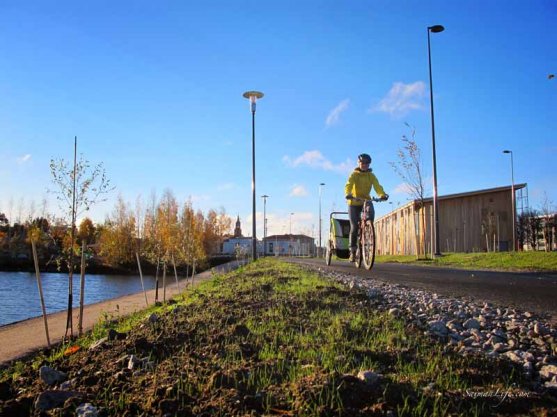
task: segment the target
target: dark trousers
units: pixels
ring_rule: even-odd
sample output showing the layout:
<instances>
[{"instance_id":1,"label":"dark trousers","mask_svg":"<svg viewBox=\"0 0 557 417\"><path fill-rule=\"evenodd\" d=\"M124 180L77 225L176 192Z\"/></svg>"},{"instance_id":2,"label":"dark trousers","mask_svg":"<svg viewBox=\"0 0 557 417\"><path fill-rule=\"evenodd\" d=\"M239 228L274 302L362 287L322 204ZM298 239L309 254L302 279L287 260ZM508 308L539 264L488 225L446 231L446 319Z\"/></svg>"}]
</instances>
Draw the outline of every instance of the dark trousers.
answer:
<instances>
[{"instance_id":1,"label":"dark trousers","mask_svg":"<svg viewBox=\"0 0 557 417\"><path fill-rule=\"evenodd\" d=\"M361 216L363 206L349 205L348 207L348 211L350 223L350 233L349 237L350 249L355 251L358 245L357 240L358 239L359 223ZM367 204L368 210L366 218L371 220L373 223L375 214L374 209L372 202Z\"/></svg>"}]
</instances>

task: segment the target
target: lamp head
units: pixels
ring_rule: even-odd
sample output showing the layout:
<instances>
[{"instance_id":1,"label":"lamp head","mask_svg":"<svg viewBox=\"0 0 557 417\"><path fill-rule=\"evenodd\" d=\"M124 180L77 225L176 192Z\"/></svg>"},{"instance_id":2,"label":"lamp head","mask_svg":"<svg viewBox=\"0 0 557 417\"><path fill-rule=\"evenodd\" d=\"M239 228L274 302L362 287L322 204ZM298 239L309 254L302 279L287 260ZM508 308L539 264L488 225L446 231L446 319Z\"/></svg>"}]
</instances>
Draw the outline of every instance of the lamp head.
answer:
<instances>
[{"instance_id":1,"label":"lamp head","mask_svg":"<svg viewBox=\"0 0 557 417\"><path fill-rule=\"evenodd\" d=\"M444 27L441 25L436 25L428 27L428 30L434 33L439 33L443 31L444 31Z\"/></svg>"},{"instance_id":2,"label":"lamp head","mask_svg":"<svg viewBox=\"0 0 557 417\"><path fill-rule=\"evenodd\" d=\"M244 93L243 96L244 97L250 100L250 102L254 102L258 99L262 98L264 95L264 94L258 91L248 91Z\"/></svg>"},{"instance_id":3,"label":"lamp head","mask_svg":"<svg viewBox=\"0 0 557 417\"><path fill-rule=\"evenodd\" d=\"M256 107L256 101L264 96L264 94L258 91L248 91L243 94L243 98L244 97L250 100L251 106L251 110L254 114L255 113Z\"/></svg>"},{"instance_id":4,"label":"lamp head","mask_svg":"<svg viewBox=\"0 0 557 417\"><path fill-rule=\"evenodd\" d=\"M512 151L508 150L503 150L503 153L508 154L512 153Z\"/></svg>"}]
</instances>

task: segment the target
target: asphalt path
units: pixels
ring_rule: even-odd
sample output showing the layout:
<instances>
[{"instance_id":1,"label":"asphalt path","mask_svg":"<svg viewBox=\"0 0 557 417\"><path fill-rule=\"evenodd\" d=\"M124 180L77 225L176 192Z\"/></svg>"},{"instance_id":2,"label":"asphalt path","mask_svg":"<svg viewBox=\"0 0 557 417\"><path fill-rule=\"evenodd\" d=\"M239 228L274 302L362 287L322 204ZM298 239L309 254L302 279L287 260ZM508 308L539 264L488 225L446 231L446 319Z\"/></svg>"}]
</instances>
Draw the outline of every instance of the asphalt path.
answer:
<instances>
[{"instance_id":1,"label":"asphalt path","mask_svg":"<svg viewBox=\"0 0 557 417\"><path fill-rule=\"evenodd\" d=\"M557 272L543 273L486 271L482 270L467 270L442 267L431 267L390 263L375 264L371 272L363 268L359 269L345 261L333 261L328 267L322 259L290 258L292 262L322 267L343 273L348 273L366 279L372 279L430 291L446 297L470 299L475 302L488 302L501 307L509 307L534 313L547 318L553 325L557 325Z\"/></svg>"}]
</instances>

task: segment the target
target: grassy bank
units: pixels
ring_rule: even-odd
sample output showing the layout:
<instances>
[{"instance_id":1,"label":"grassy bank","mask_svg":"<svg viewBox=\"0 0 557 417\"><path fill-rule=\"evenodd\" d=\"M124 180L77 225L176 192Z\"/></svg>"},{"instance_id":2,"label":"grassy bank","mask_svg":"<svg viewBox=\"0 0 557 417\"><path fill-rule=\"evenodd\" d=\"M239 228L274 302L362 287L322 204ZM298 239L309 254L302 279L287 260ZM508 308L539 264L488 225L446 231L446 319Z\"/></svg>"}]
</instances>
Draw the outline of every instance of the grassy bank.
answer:
<instances>
[{"instance_id":1,"label":"grassy bank","mask_svg":"<svg viewBox=\"0 0 557 417\"><path fill-rule=\"evenodd\" d=\"M71 388L82 394L83 400L68 401L51 415L71 415L79 402L91 402L105 416L175 415L231 416L235 415L328 416L375 416L391 414L400 416L447 415L543 415L552 404L550 398L533 392L519 370L508 363L475 356L464 357L447 350L401 320L377 311L365 294L350 290L291 264L272 259L264 259L226 275L217 276L173 304L156 307L120 322L104 321L89 335L78 342L82 349L69 356L62 355L64 347L4 371L0 379L0 415L29 415L33 413L32 402L46 387L38 382L37 368L45 363L68 374L68 379L75 379ZM86 348L111 330L122 333L92 352ZM127 370L130 353L143 360L133 371ZM370 371L367 382L357 376L363 371Z\"/></svg>"},{"instance_id":2,"label":"grassy bank","mask_svg":"<svg viewBox=\"0 0 557 417\"><path fill-rule=\"evenodd\" d=\"M489 269L509 271L557 271L557 252L542 252L531 251L527 252L502 252L480 253L446 253L442 256L434 259L421 259L417 260L415 256L400 256L388 255L376 257L376 262L382 263L406 263L422 265L439 266L446 266L469 269Z\"/></svg>"}]
</instances>

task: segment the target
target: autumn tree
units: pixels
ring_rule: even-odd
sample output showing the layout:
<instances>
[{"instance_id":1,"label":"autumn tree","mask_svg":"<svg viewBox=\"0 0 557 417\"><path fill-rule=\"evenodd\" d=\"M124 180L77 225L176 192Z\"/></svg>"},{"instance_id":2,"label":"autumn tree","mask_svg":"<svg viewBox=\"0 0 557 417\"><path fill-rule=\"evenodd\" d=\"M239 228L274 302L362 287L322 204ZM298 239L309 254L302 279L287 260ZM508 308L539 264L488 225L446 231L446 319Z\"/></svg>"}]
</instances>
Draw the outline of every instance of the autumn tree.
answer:
<instances>
[{"instance_id":1,"label":"autumn tree","mask_svg":"<svg viewBox=\"0 0 557 417\"><path fill-rule=\"evenodd\" d=\"M422 159L420 150L415 140L416 129L405 122L405 124L410 130L410 136L402 135L402 147L397 151L398 161L389 163L397 174L404 182L407 188L407 192L418 202L420 216L421 230L421 238L417 250L417 255L425 254L425 205L424 201L425 197L424 172Z\"/></svg>"},{"instance_id":2,"label":"autumn tree","mask_svg":"<svg viewBox=\"0 0 557 417\"><path fill-rule=\"evenodd\" d=\"M178 244L178 204L173 194L170 190L166 190L157 208L157 213L158 225L156 234L158 242L160 242L161 256L165 263L171 262Z\"/></svg>"},{"instance_id":3,"label":"autumn tree","mask_svg":"<svg viewBox=\"0 0 557 417\"><path fill-rule=\"evenodd\" d=\"M203 247L206 254L211 255L217 253L219 250L219 233L218 216L216 210L209 210L205 219L204 218L203 243Z\"/></svg>"},{"instance_id":4,"label":"autumn tree","mask_svg":"<svg viewBox=\"0 0 557 417\"><path fill-rule=\"evenodd\" d=\"M55 188L49 191L55 194L65 218L70 220L69 239L63 239L64 247L62 253L67 262L69 271L68 282L68 297L67 320L65 338L69 332L73 336L72 312L73 308L73 286L74 256L76 252L76 216L88 210L95 204L104 200L104 195L113 190L102 163L92 166L88 160L84 159L83 154L77 161L77 136L74 141L74 151L73 164L61 158L57 159L51 159L50 164L51 175Z\"/></svg>"},{"instance_id":5,"label":"autumn tree","mask_svg":"<svg viewBox=\"0 0 557 417\"><path fill-rule=\"evenodd\" d=\"M140 245L140 255L153 264L158 264L161 251L161 244L159 241L158 224L159 223L157 206L156 195L153 191L151 195L150 203L145 211L143 225L143 238Z\"/></svg>"},{"instance_id":6,"label":"autumn tree","mask_svg":"<svg viewBox=\"0 0 557 417\"><path fill-rule=\"evenodd\" d=\"M531 209L530 210L526 210L521 213L518 218L518 227L517 227L519 243L521 247L530 246L533 250L537 250L538 239L537 238L542 231L542 222L540 214L537 210Z\"/></svg>"},{"instance_id":7,"label":"autumn tree","mask_svg":"<svg viewBox=\"0 0 557 417\"><path fill-rule=\"evenodd\" d=\"M554 238L555 240L554 231L557 225L556 221L557 219L556 208L552 201L548 198L547 193L544 192L544 195L541 206L540 213L542 217L542 229L543 237L545 244L545 251L547 252L551 251L554 244Z\"/></svg>"},{"instance_id":8,"label":"autumn tree","mask_svg":"<svg viewBox=\"0 0 557 417\"><path fill-rule=\"evenodd\" d=\"M193 247L191 252L191 256L193 257L194 264L197 263L201 265L206 263L208 255L203 245L204 233L205 218L202 211L198 210L196 213L193 226Z\"/></svg>"},{"instance_id":9,"label":"autumn tree","mask_svg":"<svg viewBox=\"0 0 557 417\"><path fill-rule=\"evenodd\" d=\"M80 242L84 241L88 244L94 243L95 239L95 235L96 229L93 222L90 218L86 217L81 222L79 226L77 236Z\"/></svg>"},{"instance_id":10,"label":"autumn tree","mask_svg":"<svg viewBox=\"0 0 557 417\"><path fill-rule=\"evenodd\" d=\"M220 244L221 244L225 237L230 234L232 227L232 218L227 214L225 209L221 205L218 215L217 221L218 229L218 233Z\"/></svg>"},{"instance_id":11,"label":"autumn tree","mask_svg":"<svg viewBox=\"0 0 557 417\"><path fill-rule=\"evenodd\" d=\"M112 213L105 222L101 230L99 237L100 254L108 264L115 266L132 264L135 260L136 244L135 232L136 228L136 224L134 215L120 194L117 200L116 205Z\"/></svg>"},{"instance_id":12,"label":"autumn tree","mask_svg":"<svg viewBox=\"0 0 557 417\"><path fill-rule=\"evenodd\" d=\"M202 241L204 225L204 219L202 213L195 213L191 201L187 201L183 206L179 218L179 227L178 234L177 253L181 261L189 265L193 266L205 260L206 256Z\"/></svg>"},{"instance_id":13,"label":"autumn tree","mask_svg":"<svg viewBox=\"0 0 557 417\"><path fill-rule=\"evenodd\" d=\"M48 252L51 247L54 246L53 241L50 235L51 230L50 223L48 219L43 217L38 217L27 221L26 225L27 233L27 244L34 240L39 258L43 258Z\"/></svg>"},{"instance_id":14,"label":"autumn tree","mask_svg":"<svg viewBox=\"0 0 557 417\"><path fill-rule=\"evenodd\" d=\"M204 223L203 245L206 255L213 255L220 252L221 245L225 235L230 231L232 220L226 213L222 206L219 212L211 209L207 214Z\"/></svg>"}]
</instances>

